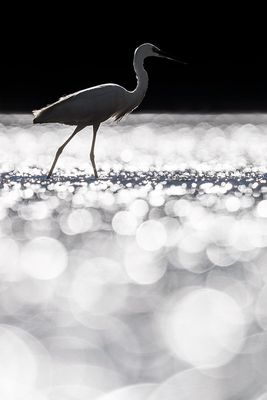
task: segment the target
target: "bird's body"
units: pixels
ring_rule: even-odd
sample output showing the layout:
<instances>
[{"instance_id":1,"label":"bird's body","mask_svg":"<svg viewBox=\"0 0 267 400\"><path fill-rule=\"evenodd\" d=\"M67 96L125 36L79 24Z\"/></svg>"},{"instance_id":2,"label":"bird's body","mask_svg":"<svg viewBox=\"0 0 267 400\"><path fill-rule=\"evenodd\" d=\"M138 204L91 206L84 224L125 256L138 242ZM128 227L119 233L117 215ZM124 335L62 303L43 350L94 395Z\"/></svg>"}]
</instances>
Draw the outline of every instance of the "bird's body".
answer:
<instances>
[{"instance_id":1,"label":"bird's body","mask_svg":"<svg viewBox=\"0 0 267 400\"><path fill-rule=\"evenodd\" d=\"M39 110L33 111L34 117L33 123L59 123L76 126L75 130L68 140L59 148L51 168L48 175L50 178L58 158L65 146L74 136L74 135L87 126L93 125L93 138L90 156L94 171L95 176L97 177L97 172L94 160L94 150L96 134L100 124L112 117L118 120L138 107L146 93L148 85L148 76L143 64L146 57L153 56L167 58L157 47L149 43L145 43L136 49L134 55L134 67L137 78L137 85L134 91L129 91L117 84L104 84L79 91L61 98L58 101Z\"/></svg>"},{"instance_id":2,"label":"bird's body","mask_svg":"<svg viewBox=\"0 0 267 400\"><path fill-rule=\"evenodd\" d=\"M127 113L132 111L131 104L124 105L126 100L131 98L131 92L129 92L121 86L114 84L105 84L79 91L70 95L61 98L56 102L36 112L35 115L34 123L61 123L69 125L76 125L81 124L88 125L92 125L97 122L101 123L112 117L118 119Z\"/></svg>"}]
</instances>

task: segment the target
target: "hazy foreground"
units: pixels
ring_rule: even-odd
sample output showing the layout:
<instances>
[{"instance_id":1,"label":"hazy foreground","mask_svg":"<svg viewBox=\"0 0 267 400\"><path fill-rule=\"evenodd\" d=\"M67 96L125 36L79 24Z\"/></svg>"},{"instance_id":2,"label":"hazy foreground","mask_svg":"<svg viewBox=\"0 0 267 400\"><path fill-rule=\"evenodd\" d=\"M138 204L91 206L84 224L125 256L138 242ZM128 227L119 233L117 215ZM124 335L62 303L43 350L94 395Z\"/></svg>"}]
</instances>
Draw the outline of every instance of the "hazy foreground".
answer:
<instances>
[{"instance_id":1,"label":"hazy foreground","mask_svg":"<svg viewBox=\"0 0 267 400\"><path fill-rule=\"evenodd\" d=\"M94 180L89 159L91 128L84 130L69 144L59 160L57 174L50 182L44 179L56 150L71 133L73 128L56 125L33 126L31 115L1 115L0 121L0 398L4 400L235 400L267 400L267 115L218 115L208 116L186 115L131 115L119 124L106 124L100 128L96 146L96 162L101 175L99 181Z\"/></svg>"}]
</instances>

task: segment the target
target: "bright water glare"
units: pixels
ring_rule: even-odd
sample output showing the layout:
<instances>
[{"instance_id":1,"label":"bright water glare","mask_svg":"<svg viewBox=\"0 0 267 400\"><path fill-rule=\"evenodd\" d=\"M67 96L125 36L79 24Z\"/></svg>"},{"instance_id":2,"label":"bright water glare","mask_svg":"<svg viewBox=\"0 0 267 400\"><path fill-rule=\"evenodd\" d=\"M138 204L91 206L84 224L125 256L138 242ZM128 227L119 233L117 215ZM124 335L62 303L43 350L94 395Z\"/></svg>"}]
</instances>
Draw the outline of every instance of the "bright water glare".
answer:
<instances>
[{"instance_id":1,"label":"bright water glare","mask_svg":"<svg viewBox=\"0 0 267 400\"><path fill-rule=\"evenodd\" d=\"M177 400L226 400L230 399L257 400L267 399L266 375L267 361L267 115L180 115L132 114L119 124L104 123L97 138L96 157L100 179L95 181L89 157L92 131L88 127L72 140L60 158L53 179L46 181L46 175L56 150L71 133L71 128L58 125L33 126L30 115L1 115L0 122L0 381L0 398L7 400Z\"/></svg>"}]
</instances>

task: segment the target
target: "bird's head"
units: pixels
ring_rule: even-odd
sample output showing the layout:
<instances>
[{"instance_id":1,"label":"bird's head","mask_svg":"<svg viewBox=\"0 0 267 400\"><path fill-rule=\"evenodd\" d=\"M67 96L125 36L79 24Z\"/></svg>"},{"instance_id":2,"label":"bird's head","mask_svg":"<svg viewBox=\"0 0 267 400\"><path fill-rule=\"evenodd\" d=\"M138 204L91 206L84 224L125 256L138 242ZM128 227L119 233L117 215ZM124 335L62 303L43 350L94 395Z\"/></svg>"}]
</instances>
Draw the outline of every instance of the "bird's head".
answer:
<instances>
[{"instance_id":1,"label":"bird's head","mask_svg":"<svg viewBox=\"0 0 267 400\"><path fill-rule=\"evenodd\" d=\"M143 58L144 59L148 57L158 57L167 59L173 61L183 64L187 64L186 63L173 58L168 55L156 46L152 44L148 43L145 43L141 45L135 50L135 54L137 57L137 55Z\"/></svg>"}]
</instances>

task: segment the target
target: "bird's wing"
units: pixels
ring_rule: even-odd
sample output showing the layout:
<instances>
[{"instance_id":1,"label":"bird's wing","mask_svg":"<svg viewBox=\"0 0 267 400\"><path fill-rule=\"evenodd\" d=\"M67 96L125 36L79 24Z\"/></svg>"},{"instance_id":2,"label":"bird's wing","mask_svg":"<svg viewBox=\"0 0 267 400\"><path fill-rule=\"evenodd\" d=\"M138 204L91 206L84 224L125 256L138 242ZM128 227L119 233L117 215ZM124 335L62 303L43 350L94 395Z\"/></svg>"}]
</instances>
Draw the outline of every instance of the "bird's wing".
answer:
<instances>
[{"instance_id":1,"label":"bird's wing","mask_svg":"<svg viewBox=\"0 0 267 400\"><path fill-rule=\"evenodd\" d=\"M112 84L107 84L86 89L67 96L63 97L56 102L42 109L33 112L35 117L34 122L38 123L51 122L56 122L74 125L79 123L92 124L96 122L101 122L121 112L121 109L125 93L125 89L118 85Z\"/></svg>"}]
</instances>

